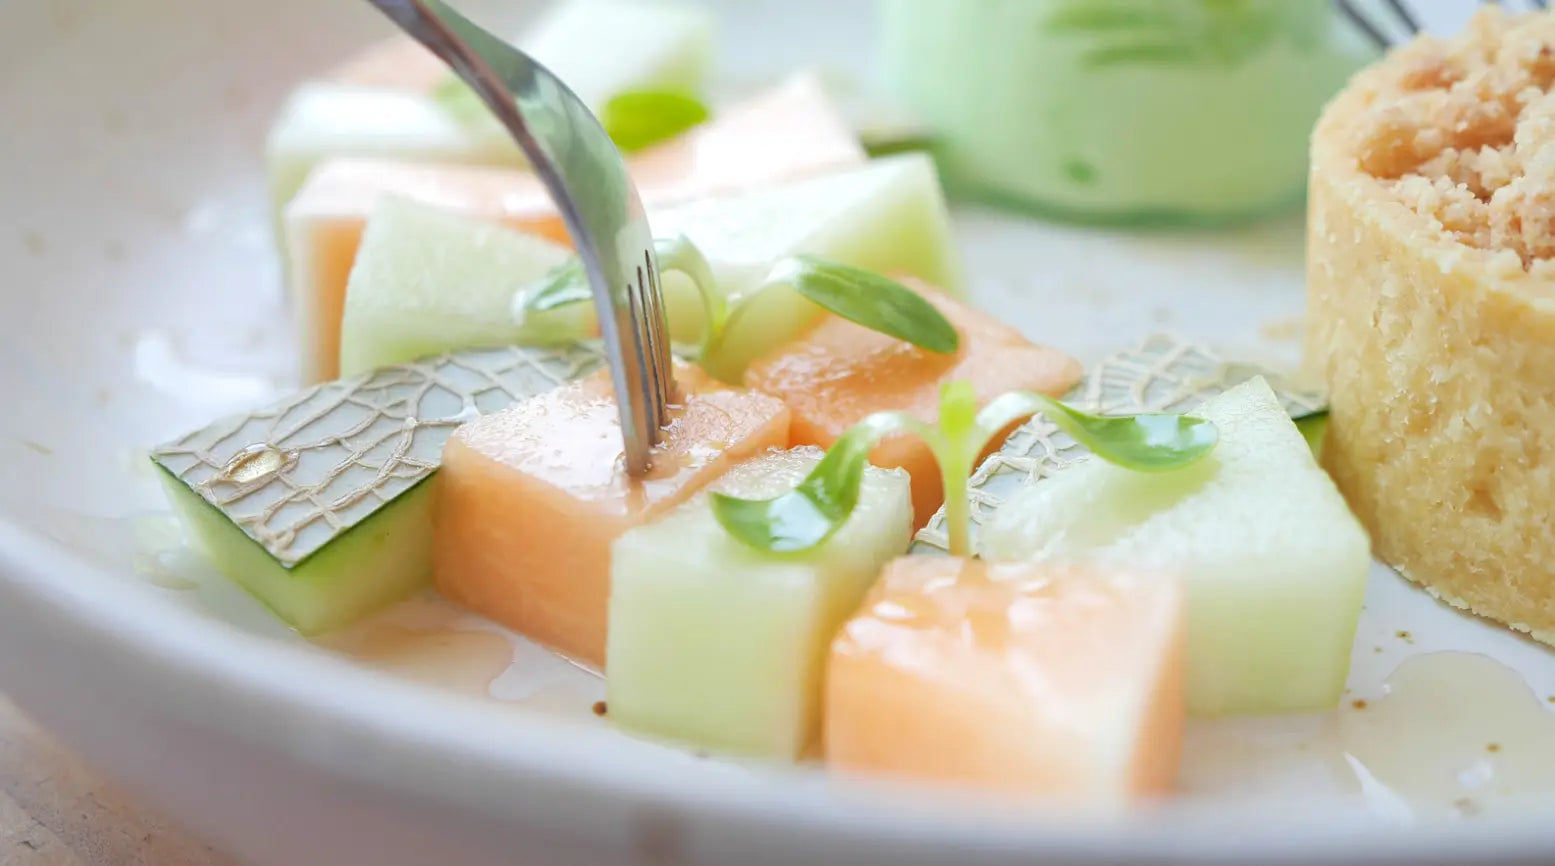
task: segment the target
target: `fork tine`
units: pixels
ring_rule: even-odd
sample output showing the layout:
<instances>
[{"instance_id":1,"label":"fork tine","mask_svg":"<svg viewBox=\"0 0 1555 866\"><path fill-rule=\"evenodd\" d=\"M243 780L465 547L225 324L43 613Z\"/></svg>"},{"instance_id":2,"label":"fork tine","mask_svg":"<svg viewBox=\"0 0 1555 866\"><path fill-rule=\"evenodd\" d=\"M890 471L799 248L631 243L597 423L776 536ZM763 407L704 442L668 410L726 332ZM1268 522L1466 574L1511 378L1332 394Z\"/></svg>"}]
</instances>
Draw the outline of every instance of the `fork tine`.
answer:
<instances>
[{"instance_id":1,"label":"fork tine","mask_svg":"<svg viewBox=\"0 0 1555 866\"><path fill-rule=\"evenodd\" d=\"M1335 0L1335 6L1345 18L1375 44L1380 49L1385 50L1391 46L1391 40L1349 0Z\"/></svg>"},{"instance_id":2,"label":"fork tine","mask_svg":"<svg viewBox=\"0 0 1555 866\"><path fill-rule=\"evenodd\" d=\"M664 316L653 266L651 226L621 154L590 109L565 84L541 64L459 14L444 0L367 0L430 50L477 92L528 158L534 172L555 202L587 273L619 409L626 470L631 476L645 473L666 411L666 394L674 389L664 336ZM638 251L647 248L650 252L644 267L638 264Z\"/></svg>"},{"instance_id":3,"label":"fork tine","mask_svg":"<svg viewBox=\"0 0 1555 866\"><path fill-rule=\"evenodd\" d=\"M644 264L636 267L637 278L633 287L636 298L633 303L640 312L636 321L643 350L643 364L645 385L649 394L647 417L656 428L665 425L668 408L665 397L665 377L668 371L660 363L658 344L659 334L653 323L658 309L651 287L651 260L645 256Z\"/></svg>"},{"instance_id":4,"label":"fork tine","mask_svg":"<svg viewBox=\"0 0 1555 866\"><path fill-rule=\"evenodd\" d=\"M654 356L654 364L659 372L660 393L659 398L664 407L664 413L660 420L661 425L668 423L668 406L678 398L673 387L674 382L667 314L663 301L662 288L652 250L644 250L645 270L647 274L648 324Z\"/></svg>"},{"instance_id":5,"label":"fork tine","mask_svg":"<svg viewBox=\"0 0 1555 866\"><path fill-rule=\"evenodd\" d=\"M1421 30L1418 21L1406 6L1399 0L1383 0L1386 4L1398 17L1410 35L1418 34Z\"/></svg>"},{"instance_id":6,"label":"fork tine","mask_svg":"<svg viewBox=\"0 0 1555 866\"><path fill-rule=\"evenodd\" d=\"M628 345L635 357L640 375L632 384L640 393L647 421L656 428L658 419L664 413L658 396L663 388L657 383L657 372L654 368L649 333L645 327L646 315L645 296L640 287L643 279L642 269L639 265L636 269L636 279L628 282L627 291L629 328L624 329L629 336Z\"/></svg>"}]
</instances>

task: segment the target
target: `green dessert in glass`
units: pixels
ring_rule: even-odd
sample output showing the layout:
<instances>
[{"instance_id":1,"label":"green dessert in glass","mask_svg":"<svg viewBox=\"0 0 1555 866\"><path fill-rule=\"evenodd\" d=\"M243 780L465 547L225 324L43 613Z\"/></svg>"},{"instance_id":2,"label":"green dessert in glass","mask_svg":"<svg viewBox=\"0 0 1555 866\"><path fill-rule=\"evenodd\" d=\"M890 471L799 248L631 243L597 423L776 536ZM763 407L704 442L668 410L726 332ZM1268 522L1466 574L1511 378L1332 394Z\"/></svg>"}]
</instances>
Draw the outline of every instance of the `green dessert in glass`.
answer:
<instances>
[{"instance_id":1,"label":"green dessert in glass","mask_svg":"<svg viewBox=\"0 0 1555 866\"><path fill-rule=\"evenodd\" d=\"M1011 205L1033 212L1087 221L1135 223L1229 222L1296 204L1305 190L1308 135L1323 104L1376 50L1333 12L1329 0L879 0L884 68L894 90L936 131L936 153L951 193Z\"/></svg>"}]
</instances>

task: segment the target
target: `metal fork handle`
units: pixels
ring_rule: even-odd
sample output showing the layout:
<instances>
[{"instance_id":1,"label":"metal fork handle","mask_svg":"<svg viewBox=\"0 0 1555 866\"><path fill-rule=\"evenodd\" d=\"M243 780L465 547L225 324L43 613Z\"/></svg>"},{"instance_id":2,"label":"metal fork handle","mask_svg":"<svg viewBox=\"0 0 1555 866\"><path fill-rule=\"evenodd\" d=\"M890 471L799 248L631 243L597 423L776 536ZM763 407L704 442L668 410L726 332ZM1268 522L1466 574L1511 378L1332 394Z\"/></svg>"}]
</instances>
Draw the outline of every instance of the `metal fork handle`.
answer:
<instances>
[{"instance_id":1,"label":"metal fork handle","mask_svg":"<svg viewBox=\"0 0 1555 866\"><path fill-rule=\"evenodd\" d=\"M638 476L648 471L651 451L667 418L669 401L675 390L664 328L664 317L650 235L634 281L625 287L627 303L617 303L614 284L602 265L595 233L585 220L551 154L530 128L515 90L537 95L543 84L562 89L573 104L583 105L564 83L531 58L481 29L441 0L367 0L401 28L447 64L478 95L515 140L556 205L590 280L621 418L627 473ZM623 167L619 184L630 211L642 209ZM487 60L492 57L517 59L512 68L496 69ZM509 82L521 80L529 85L516 87Z\"/></svg>"}]
</instances>

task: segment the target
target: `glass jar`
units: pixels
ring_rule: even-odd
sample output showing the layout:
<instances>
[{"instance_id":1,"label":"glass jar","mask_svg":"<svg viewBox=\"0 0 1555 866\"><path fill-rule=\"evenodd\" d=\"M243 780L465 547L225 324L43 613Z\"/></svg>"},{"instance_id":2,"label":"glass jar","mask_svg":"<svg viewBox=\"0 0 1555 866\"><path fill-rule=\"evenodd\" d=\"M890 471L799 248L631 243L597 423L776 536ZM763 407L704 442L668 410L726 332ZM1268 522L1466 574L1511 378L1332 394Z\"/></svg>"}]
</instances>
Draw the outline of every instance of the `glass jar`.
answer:
<instances>
[{"instance_id":1,"label":"glass jar","mask_svg":"<svg viewBox=\"0 0 1555 866\"><path fill-rule=\"evenodd\" d=\"M1323 105L1376 50L1333 12L1330 0L878 0L885 77L896 94L936 132L936 156L950 193L1014 206L1041 214L1103 222L1227 222L1296 204L1304 194L1309 133Z\"/></svg>"}]
</instances>

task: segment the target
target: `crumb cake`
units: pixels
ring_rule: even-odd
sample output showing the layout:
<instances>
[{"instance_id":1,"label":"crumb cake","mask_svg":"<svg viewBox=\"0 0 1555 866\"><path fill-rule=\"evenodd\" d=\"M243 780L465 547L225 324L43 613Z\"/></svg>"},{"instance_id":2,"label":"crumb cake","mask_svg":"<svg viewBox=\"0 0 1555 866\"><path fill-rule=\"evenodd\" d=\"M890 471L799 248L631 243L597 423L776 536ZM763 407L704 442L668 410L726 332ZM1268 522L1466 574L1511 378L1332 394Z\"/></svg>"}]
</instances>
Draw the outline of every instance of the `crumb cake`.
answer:
<instances>
[{"instance_id":1,"label":"crumb cake","mask_svg":"<svg viewBox=\"0 0 1555 866\"><path fill-rule=\"evenodd\" d=\"M1328 107L1313 133L1308 226L1309 361L1325 375L1333 410L1322 459L1373 538L1377 554L1437 597L1555 644L1555 537L1547 510L1555 500L1555 107L1555 14L1510 15L1488 6L1453 40L1417 39L1356 76Z\"/></svg>"}]
</instances>

